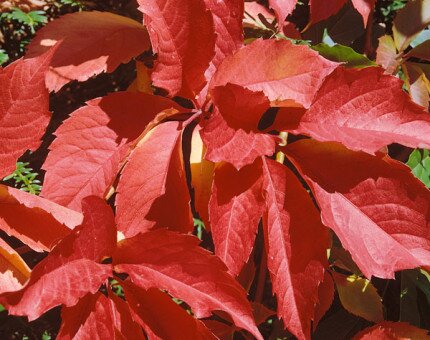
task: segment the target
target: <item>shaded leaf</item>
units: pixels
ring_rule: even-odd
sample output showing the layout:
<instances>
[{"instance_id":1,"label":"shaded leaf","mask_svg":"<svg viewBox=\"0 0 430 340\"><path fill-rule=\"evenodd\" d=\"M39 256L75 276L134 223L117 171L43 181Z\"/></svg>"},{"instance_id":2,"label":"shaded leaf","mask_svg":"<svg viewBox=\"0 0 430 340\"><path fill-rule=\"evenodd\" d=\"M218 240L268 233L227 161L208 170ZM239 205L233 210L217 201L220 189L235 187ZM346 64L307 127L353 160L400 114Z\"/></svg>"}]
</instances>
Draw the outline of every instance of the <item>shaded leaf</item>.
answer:
<instances>
[{"instance_id":1,"label":"shaded leaf","mask_svg":"<svg viewBox=\"0 0 430 340\"><path fill-rule=\"evenodd\" d=\"M328 1L314 0L310 0L310 24L314 24L318 22L326 19L335 14L345 5L347 0L335 0L327 2Z\"/></svg>"},{"instance_id":2,"label":"shaded leaf","mask_svg":"<svg viewBox=\"0 0 430 340\"><path fill-rule=\"evenodd\" d=\"M324 278L318 288L318 301L315 307L315 312L314 317L313 328L314 332L320 321L331 306L333 302L334 296L334 283L332 278L328 271L325 271Z\"/></svg>"},{"instance_id":3,"label":"shaded leaf","mask_svg":"<svg viewBox=\"0 0 430 340\"><path fill-rule=\"evenodd\" d=\"M202 322L194 318L178 305L166 294L155 288L151 288L147 290L141 288L129 282L125 282L124 286L127 300L135 315L136 320L144 327L149 327L154 334L162 339L175 339L179 340L184 339L216 339L214 335L208 330Z\"/></svg>"},{"instance_id":4,"label":"shaded leaf","mask_svg":"<svg viewBox=\"0 0 430 340\"><path fill-rule=\"evenodd\" d=\"M408 2L405 6L397 12L397 14L393 22L393 35L396 47L401 52L405 50L418 33L430 24L430 0L413 0Z\"/></svg>"},{"instance_id":5,"label":"shaded leaf","mask_svg":"<svg viewBox=\"0 0 430 340\"><path fill-rule=\"evenodd\" d=\"M336 286L342 306L349 312L365 319L376 323L383 321L383 307L380 296L378 294L376 289L369 280L351 275L350 277L335 273L333 275L336 285Z\"/></svg>"},{"instance_id":6,"label":"shaded leaf","mask_svg":"<svg viewBox=\"0 0 430 340\"><path fill-rule=\"evenodd\" d=\"M185 232L192 231L193 221L189 203L190 199L182 159L182 124L173 121L164 123L154 128L151 132L132 153L123 171L117 188L116 205L116 218L119 230L123 232L127 238L155 227L166 227Z\"/></svg>"},{"instance_id":7,"label":"shaded leaf","mask_svg":"<svg viewBox=\"0 0 430 340\"><path fill-rule=\"evenodd\" d=\"M311 188L321 209L323 223L335 231L345 249L351 253L353 259L368 279L373 275L382 278L393 278L395 271L430 265L430 246L428 228L430 209L430 192L410 172L406 166L382 154L372 156L362 152L351 151L336 143L321 143L310 140L303 140L289 145L285 150L288 157L296 166Z\"/></svg>"}]
</instances>

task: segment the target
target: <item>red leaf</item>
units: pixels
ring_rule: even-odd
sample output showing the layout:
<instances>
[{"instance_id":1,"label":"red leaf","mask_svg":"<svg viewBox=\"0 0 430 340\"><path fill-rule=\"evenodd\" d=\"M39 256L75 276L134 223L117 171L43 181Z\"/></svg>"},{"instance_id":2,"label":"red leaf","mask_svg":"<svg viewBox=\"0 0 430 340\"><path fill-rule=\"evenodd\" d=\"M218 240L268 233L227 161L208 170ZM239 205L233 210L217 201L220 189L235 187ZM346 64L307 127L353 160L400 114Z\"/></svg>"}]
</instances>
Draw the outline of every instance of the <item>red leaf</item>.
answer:
<instances>
[{"instance_id":1,"label":"red leaf","mask_svg":"<svg viewBox=\"0 0 430 340\"><path fill-rule=\"evenodd\" d=\"M0 185L0 228L8 234L17 238L37 252L48 251L54 247L56 243L70 233L70 230L81 223L82 219L81 214L47 200L20 190Z\"/></svg>"},{"instance_id":2,"label":"red leaf","mask_svg":"<svg viewBox=\"0 0 430 340\"><path fill-rule=\"evenodd\" d=\"M164 123L154 128L147 138L133 151L120 179L118 187L118 194L116 200L118 229L128 237L134 236L140 232L145 232L154 227L168 227L172 229L187 232L192 231L193 225L192 215L189 203L190 199L183 166L181 140L182 130L180 123L171 121Z\"/></svg>"},{"instance_id":3,"label":"red leaf","mask_svg":"<svg viewBox=\"0 0 430 340\"><path fill-rule=\"evenodd\" d=\"M232 56L226 58L219 67L210 84L210 88L231 83L243 86L253 91L263 91L271 101L291 99L304 106L309 107L324 78L334 70L338 64L324 59L316 52L305 46L293 45L290 41L282 40L257 40L241 49Z\"/></svg>"},{"instance_id":4,"label":"red leaf","mask_svg":"<svg viewBox=\"0 0 430 340\"><path fill-rule=\"evenodd\" d=\"M215 247L215 254L222 259L229 269L229 271L233 276L237 276L241 271L244 265L248 260L254 244L259 222L264 210L264 200L262 194L262 174L261 161L257 160L254 164L245 167L238 171L231 165L227 163L219 164L215 169L215 173L209 209L213 240Z\"/></svg>"},{"instance_id":5,"label":"red leaf","mask_svg":"<svg viewBox=\"0 0 430 340\"><path fill-rule=\"evenodd\" d=\"M101 199L94 197L87 197L83 202L84 219L83 223L61 241L48 256L36 265L32 272L28 284L21 290L16 292L3 294L4 304L12 315L25 315L32 321L48 310L58 305L63 304L67 306L73 306L88 292L95 293L103 282L111 275L111 266L96 263L106 256L110 256L116 244L116 231L114 227L113 213L110 207Z\"/></svg>"},{"instance_id":6,"label":"red leaf","mask_svg":"<svg viewBox=\"0 0 430 340\"><path fill-rule=\"evenodd\" d=\"M97 74L104 72L112 72L122 63L126 63L133 57L150 48L148 33L142 25L131 19L107 12L79 12L66 15L49 23L39 31L28 47L26 58L40 55L59 41L62 42L56 51L50 65L51 69L47 75L46 82L49 89L56 91L72 80L84 81Z\"/></svg>"},{"instance_id":7,"label":"red leaf","mask_svg":"<svg viewBox=\"0 0 430 340\"><path fill-rule=\"evenodd\" d=\"M370 13L374 11L375 4L376 0L352 0L352 3L356 10L359 12L363 19L364 25L366 28L368 21L368 20ZM374 24L371 21L370 25Z\"/></svg>"},{"instance_id":8,"label":"red leaf","mask_svg":"<svg viewBox=\"0 0 430 340\"><path fill-rule=\"evenodd\" d=\"M91 195L104 197L120 169L122 162L129 151L131 142L138 138L150 121L160 112L170 108L181 109L177 104L166 98L139 93L119 92L104 97L92 100L85 106L72 113L70 118L65 121L55 133L57 137L51 145L49 154L43 166L46 173L42 192L42 196L67 207L80 211L82 198Z\"/></svg>"},{"instance_id":9,"label":"red leaf","mask_svg":"<svg viewBox=\"0 0 430 340\"><path fill-rule=\"evenodd\" d=\"M346 4L347 0L333 0L329 1L319 0L310 0L310 24L314 24L321 21L326 19L335 14Z\"/></svg>"},{"instance_id":10,"label":"red leaf","mask_svg":"<svg viewBox=\"0 0 430 340\"><path fill-rule=\"evenodd\" d=\"M204 0L206 6L212 14L214 26L214 31L216 35L215 46L215 54L212 59L208 68L205 73L206 80L209 82L213 75L220 64L226 57L231 55L243 46L243 36L242 19L244 15L244 2L241 0ZM202 105L206 98L207 92L207 85L200 95L200 101Z\"/></svg>"},{"instance_id":11,"label":"red leaf","mask_svg":"<svg viewBox=\"0 0 430 340\"><path fill-rule=\"evenodd\" d=\"M207 147L205 158L213 162L226 161L232 164L238 169L248 164L253 163L256 158L265 155L272 155L275 149L276 143L275 138L258 130L258 123L264 112L271 106L263 92L253 92L236 85L229 84L223 87L217 87L212 91L213 101L215 105L214 111L210 119L204 123L201 133L202 140Z\"/></svg>"},{"instance_id":12,"label":"red leaf","mask_svg":"<svg viewBox=\"0 0 430 340\"><path fill-rule=\"evenodd\" d=\"M394 74L396 71L401 61L397 58L398 54L394 41L392 37L388 35L384 35L378 39L379 43L376 52L376 64L380 65L386 69L386 74Z\"/></svg>"},{"instance_id":13,"label":"red leaf","mask_svg":"<svg viewBox=\"0 0 430 340\"><path fill-rule=\"evenodd\" d=\"M24 60L20 59L14 62L5 68L0 68L0 83L2 84L0 88L0 130L2 131L0 137L0 179L10 174L15 170L17 159L27 150L36 150L41 143L41 139L50 120L51 114L49 111L49 93L45 85L45 76L47 71L52 57L53 50L36 58Z\"/></svg>"},{"instance_id":14,"label":"red leaf","mask_svg":"<svg viewBox=\"0 0 430 340\"><path fill-rule=\"evenodd\" d=\"M334 283L332 277L327 270L324 275L324 279L319 286L318 291L318 301L315 308L315 312L313 326L314 331L317 327L319 322L332 305L334 297Z\"/></svg>"},{"instance_id":15,"label":"red leaf","mask_svg":"<svg viewBox=\"0 0 430 340\"><path fill-rule=\"evenodd\" d=\"M402 322L392 322L386 321L378 324L374 326L367 328L354 336L353 340L362 340L385 339L429 339L428 330L418 328Z\"/></svg>"},{"instance_id":16,"label":"red leaf","mask_svg":"<svg viewBox=\"0 0 430 340\"><path fill-rule=\"evenodd\" d=\"M125 282L124 287L127 300L134 312L139 323L144 327L149 327L154 334L162 339L216 339L212 333L208 330L202 322L194 318L178 305L166 294L157 289L153 288L146 290L142 289L131 283Z\"/></svg>"},{"instance_id":17,"label":"red leaf","mask_svg":"<svg viewBox=\"0 0 430 340\"><path fill-rule=\"evenodd\" d=\"M374 156L361 152L350 151L337 143L321 143L310 140L303 140L289 145L286 149L287 156L297 167L310 186L321 209L323 222L335 231L345 249L351 253L352 257L368 279L373 275L382 278L393 279L395 271L430 265L430 239L428 231L430 216L430 193L419 180L414 177L408 167L381 154Z\"/></svg>"},{"instance_id":18,"label":"red leaf","mask_svg":"<svg viewBox=\"0 0 430 340\"><path fill-rule=\"evenodd\" d=\"M269 4L276 14L276 16L278 24L278 29L282 28L285 20L287 16L291 14L296 6L297 0L269 0Z\"/></svg>"},{"instance_id":19,"label":"red leaf","mask_svg":"<svg viewBox=\"0 0 430 340\"><path fill-rule=\"evenodd\" d=\"M318 212L308 194L294 174L286 166L269 159L263 161L264 181L264 186L266 193L267 211L263 221L268 249L268 267L271 277L274 292L277 296L278 306L278 316L283 319L286 327L296 336L301 339L309 339L311 322L314 317L315 306L318 300L318 288L324 276L324 268L326 264L326 250L328 246L328 234L326 229L321 223Z\"/></svg>"},{"instance_id":20,"label":"red leaf","mask_svg":"<svg viewBox=\"0 0 430 340\"><path fill-rule=\"evenodd\" d=\"M158 57L152 77L155 86L166 89L171 97L177 95L193 99L206 84L205 72L214 55L215 40L214 25L211 13L207 9L204 0L138 0L139 8L144 14L144 22L148 28L154 52Z\"/></svg>"},{"instance_id":21,"label":"red leaf","mask_svg":"<svg viewBox=\"0 0 430 340\"><path fill-rule=\"evenodd\" d=\"M63 307L61 315L62 319L62 324L57 339L116 339L119 333L126 339L145 339L145 338L139 326L133 322L129 310L121 308L121 312L118 307L124 305L128 308L126 302L116 297L115 302L109 299L99 292L95 294L88 294L79 301L75 306L69 307ZM132 337L125 337L126 334ZM115 299L115 296L110 297Z\"/></svg>"},{"instance_id":22,"label":"red leaf","mask_svg":"<svg viewBox=\"0 0 430 340\"><path fill-rule=\"evenodd\" d=\"M259 325L266 321L269 317L276 315L276 312L273 311L262 304L261 303L253 302L252 305L253 309L254 317L256 321L257 325Z\"/></svg>"},{"instance_id":23,"label":"red leaf","mask_svg":"<svg viewBox=\"0 0 430 340\"><path fill-rule=\"evenodd\" d=\"M0 237L0 294L6 292L16 291L22 288L30 277L30 269L18 253L12 248L4 241Z\"/></svg>"},{"instance_id":24,"label":"red leaf","mask_svg":"<svg viewBox=\"0 0 430 340\"><path fill-rule=\"evenodd\" d=\"M113 263L116 271L128 273L132 282L143 289L158 288L166 290L173 296L185 301L192 309L197 318L209 317L212 311L219 310L227 312L233 319L236 325L247 330L260 340L262 338L254 322L251 309L244 290L231 276L227 274L225 265L217 258L198 246L199 241L196 237L178 234L164 230L157 230L138 235L130 239L126 239L119 243L118 248L113 257Z\"/></svg>"},{"instance_id":25,"label":"red leaf","mask_svg":"<svg viewBox=\"0 0 430 340\"><path fill-rule=\"evenodd\" d=\"M424 108L412 102L410 98L402 89L402 82L396 77L384 74L381 68L372 67L363 69L347 69L340 67L331 75L327 79L318 93L316 99L309 110L302 116L299 125L293 132L307 134L320 141L339 141L352 150L362 150L373 154L383 147L395 142L412 147L430 148L430 117Z\"/></svg>"}]
</instances>

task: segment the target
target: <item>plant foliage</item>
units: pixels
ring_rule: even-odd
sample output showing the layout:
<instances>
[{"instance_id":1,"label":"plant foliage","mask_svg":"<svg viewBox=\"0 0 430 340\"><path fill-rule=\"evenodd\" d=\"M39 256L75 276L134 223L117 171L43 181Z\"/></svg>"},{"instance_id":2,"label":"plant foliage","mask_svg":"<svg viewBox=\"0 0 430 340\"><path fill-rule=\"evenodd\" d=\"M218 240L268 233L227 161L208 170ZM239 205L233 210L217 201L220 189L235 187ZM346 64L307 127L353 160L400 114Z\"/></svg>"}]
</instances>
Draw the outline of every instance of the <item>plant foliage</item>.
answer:
<instances>
[{"instance_id":1,"label":"plant foliage","mask_svg":"<svg viewBox=\"0 0 430 340\"><path fill-rule=\"evenodd\" d=\"M116 14L95 11L71 13L45 25L30 44L26 56L0 70L0 177L11 176L29 192L0 185L0 229L36 252L49 252L31 270L9 238L0 239L0 302L11 315L26 316L32 322L56 306L61 306L61 325L57 338L214 339L240 332L244 336L263 340L264 321L276 314L280 333L307 340L330 320L325 315L334 301L365 322L354 338L426 338L427 331L415 323L395 322L387 316L375 279L392 280L401 273L402 288L409 283L425 295L430 265L430 191L419 179L428 185L428 151L412 153L408 167L388 154L387 147L394 143L413 148L430 148L427 63L430 58L427 40L412 49L410 44L430 22L428 0L409 1L394 19L393 34L381 38L375 63L346 46L309 45L288 19L298 5L294 0L269 0L273 13L258 4L236 0L137 0L144 24ZM93 99L70 114L57 130L42 168L45 173L41 193L32 171L16 161L28 150L37 150L50 122L49 93L59 91L73 80L82 82L102 72L109 72L143 54L152 56L136 67L138 75L128 90ZM358 17L362 30L371 30L375 0L327 1L310 0L308 30L348 10ZM26 15L14 19L42 22L42 17ZM244 36L244 26L261 32L255 36ZM334 28L324 28L335 42L339 39ZM405 292L401 294L401 322L405 313ZM269 305L262 303L271 292L275 297ZM406 85L397 77L400 68Z\"/></svg>"}]
</instances>

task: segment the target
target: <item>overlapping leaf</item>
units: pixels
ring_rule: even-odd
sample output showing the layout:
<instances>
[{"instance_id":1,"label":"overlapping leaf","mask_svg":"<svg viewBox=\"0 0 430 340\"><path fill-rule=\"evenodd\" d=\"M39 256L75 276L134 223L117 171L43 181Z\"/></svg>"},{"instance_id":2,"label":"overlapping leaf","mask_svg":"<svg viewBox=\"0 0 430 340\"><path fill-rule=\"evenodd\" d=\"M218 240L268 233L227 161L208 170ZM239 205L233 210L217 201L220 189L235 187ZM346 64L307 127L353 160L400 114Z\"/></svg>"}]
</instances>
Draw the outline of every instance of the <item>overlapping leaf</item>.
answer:
<instances>
[{"instance_id":1,"label":"overlapping leaf","mask_svg":"<svg viewBox=\"0 0 430 340\"><path fill-rule=\"evenodd\" d=\"M213 162L226 161L232 164L238 169L246 165L254 162L254 160L260 156L273 154L275 148L276 142L273 136L262 133L258 130L258 124L263 114L271 106L265 95L261 92L253 92L237 85L229 84L222 87L217 87L211 91L215 108L213 113L209 120L203 123L203 128L201 132L202 139L207 148L205 158Z\"/></svg>"},{"instance_id":2,"label":"overlapping leaf","mask_svg":"<svg viewBox=\"0 0 430 340\"><path fill-rule=\"evenodd\" d=\"M210 88L231 83L243 86L253 91L262 91L272 101L292 100L304 106L309 107L318 89L326 76L336 68L338 64L324 59L308 47L304 46L293 45L290 41L282 40L257 40L226 59L219 67L211 82Z\"/></svg>"},{"instance_id":3,"label":"overlapping leaf","mask_svg":"<svg viewBox=\"0 0 430 340\"><path fill-rule=\"evenodd\" d=\"M133 151L128 162L123 171L117 189L118 194L116 200L118 229L128 237L133 236L140 232L144 232L154 227L166 227L185 232L191 231L193 227L193 221L189 203L190 199L184 171L182 156L182 124L177 122L166 122L154 128L147 138Z\"/></svg>"},{"instance_id":4,"label":"overlapping leaf","mask_svg":"<svg viewBox=\"0 0 430 340\"><path fill-rule=\"evenodd\" d=\"M264 186L266 193L267 210L263 222L268 245L267 264L270 272L274 292L277 296L278 306L278 316L283 319L286 327L296 336L301 339L310 339L311 320L314 318L315 306L318 300L318 288L324 277L324 268L326 264L326 249L328 245L328 236L326 228L322 225L316 209L308 194L293 173L286 167L270 159L263 161L264 181Z\"/></svg>"},{"instance_id":5,"label":"overlapping leaf","mask_svg":"<svg viewBox=\"0 0 430 340\"><path fill-rule=\"evenodd\" d=\"M62 319L62 325L58 335L58 339L76 339L81 338L85 339L96 338L112 339L116 338L120 335L125 339L145 339L144 335L139 325L134 322L132 318L128 303L113 294L109 294L109 298L99 292L92 294L88 294L81 299L75 306L69 307L63 307L61 315Z\"/></svg>"},{"instance_id":6,"label":"overlapping leaf","mask_svg":"<svg viewBox=\"0 0 430 340\"><path fill-rule=\"evenodd\" d=\"M262 194L262 174L261 159L252 164L244 167L239 171L234 168L231 164L223 163L216 167L212 189L212 194L209 207L212 234L215 247L215 252L223 261L229 269L230 273L236 276L240 273L243 266L248 260L254 245L255 236L257 232L259 220L262 216L264 208L264 200Z\"/></svg>"},{"instance_id":7,"label":"overlapping leaf","mask_svg":"<svg viewBox=\"0 0 430 340\"><path fill-rule=\"evenodd\" d=\"M153 50L158 57L152 77L155 86L166 89L171 97L177 95L193 99L206 83L205 73L215 53L215 45L216 37L214 31L214 22L211 12L208 11L204 0L138 0L139 8L144 14L144 22L148 28Z\"/></svg>"},{"instance_id":8,"label":"overlapping leaf","mask_svg":"<svg viewBox=\"0 0 430 340\"><path fill-rule=\"evenodd\" d=\"M45 84L45 78L52 56L54 49L38 57L26 60L20 59L5 68L0 68L0 83L2 84L0 88L0 128L1 132L0 137L0 179L14 172L17 159L27 150L34 150L38 148L41 143L41 139L50 120L51 114L49 111L49 94Z\"/></svg>"},{"instance_id":9,"label":"overlapping leaf","mask_svg":"<svg viewBox=\"0 0 430 340\"><path fill-rule=\"evenodd\" d=\"M10 313L16 315L26 315L32 321L48 310L58 305L73 306L84 296L89 292L94 294L103 282L111 275L112 270L110 265L98 264L104 257L110 255L115 247L116 243L116 231L114 227L113 213L110 207L101 199L94 197L88 197L83 202L84 219L81 226L77 227L73 232L62 240L46 258L36 265L32 272L30 280L22 290L10 293L5 293L0 299L7 307Z\"/></svg>"},{"instance_id":10,"label":"overlapping leaf","mask_svg":"<svg viewBox=\"0 0 430 340\"><path fill-rule=\"evenodd\" d=\"M56 243L69 234L71 229L80 224L82 220L81 214L47 200L20 190L0 185L0 228L8 234L17 238L36 251L48 251L54 247Z\"/></svg>"},{"instance_id":11,"label":"overlapping leaf","mask_svg":"<svg viewBox=\"0 0 430 340\"><path fill-rule=\"evenodd\" d=\"M269 0L269 6L273 9L276 14L276 16L278 24L278 29L282 30L281 29L287 16L292 13L297 3L297 0Z\"/></svg>"},{"instance_id":12,"label":"overlapping leaf","mask_svg":"<svg viewBox=\"0 0 430 340\"><path fill-rule=\"evenodd\" d=\"M91 195L104 196L115 178L125 157L128 153L132 142L142 134L148 124L160 112L171 108L181 110L177 104L166 98L138 93L118 92L89 102L83 107L72 113L70 118L65 121L55 133L57 137L51 145L49 154L43 166L46 173L41 195L52 201L79 211L82 198Z\"/></svg>"},{"instance_id":13,"label":"overlapping leaf","mask_svg":"<svg viewBox=\"0 0 430 340\"><path fill-rule=\"evenodd\" d=\"M4 241L0 238L0 293L16 291L22 288L30 277L30 269L18 253L12 248Z\"/></svg>"},{"instance_id":14,"label":"overlapping leaf","mask_svg":"<svg viewBox=\"0 0 430 340\"><path fill-rule=\"evenodd\" d=\"M368 328L364 330L355 336L354 336L353 340L362 340L385 339L429 339L428 331L423 329L418 328L410 325L406 323L394 322L387 322L382 322L374 326Z\"/></svg>"},{"instance_id":15,"label":"overlapping leaf","mask_svg":"<svg viewBox=\"0 0 430 340\"><path fill-rule=\"evenodd\" d=\"M178 234L164 230L158 230L149 232L121 241L113 257L114 269L119 272L127 272L133 283L144 289L149 289L155 287L166 290L173 296L185 301L192 309L197 318L208 317L215 310L221 310L227 312L238 326L249 331L258 339L262 338L254 322L251 309L244 290L226 271L225 265L217 258L198 246L199 240L195 237Z\"/></svg>"},{"instance_id":16,"label":"overlapping leaf","mask_svg":"<svg viewBox=\"0 0 430 340\"><path fill-rule=\"evenodd\" d=\"M72 80L84 81L101 72L112 72L122 63L128 62L131 58L140 54L150 48L148 33L142 25L132 19L107 12L94 12L79 12L66 15L51 22L39 31L28 47L27 58L41 55L57 42L61 42L54 55L50 64L51 68L46 78L48 89L56 91Z\"/></svg>"},{"instance_id":17,"label":"overlapping leaf","mask_svg":"<svg viewBox=\"0 0 430 340\"><path fill-rule=\"evenodd\" d=\"M287 155L299 170L310 186L321 209L323 222L335 231L345 249L351 253L352 257L366 277L370 278L372 275L383 278L393 278L396 271L430 265L430 240L428 230L430 218L430 193L421 182L414 177L406 166L383 155L374 156L361 152L350 151L337 143L321 143L310 140L304 140L289 145L286 149Z\"/></svg>"},{"instance_id":18,"label":"overlapping leaf","mask_svg":"<svg viewBox=\"0 0 430 340\"><path fill-rule=\"evenodd\" d=\"M151 288L146 290L130 283L126 282L124 286L127 300L135 314L137 321L141 324L144 329L150 328L154 335L162 339L199 339L203 340L208 339L215 339L214 335L208 330L202 322L196 319L179 306L166 294L155 288ZM148 308L148 306L156 306L156 308Z\"/></svg>"},{"instance_id":19,"label":"overlapping leaf","mask_svg":"<svg viewBox=\"0 0 430 340\"><path fill-rule=\"evenodd\" d=\"M384 74L382 69L374 67L359 70L355 69L347 69L340 67L324 82L309 110L301 118L297 127L291 125L289 129L295 133L307 134L320 141L337 141L354 150L362 150L370 153L374 153L383 147L395 142L408 146L430 148L430 117L424 108L412 102L409 96L403 91L401 82L398 78Z\"/></svg>"}]
</instances>

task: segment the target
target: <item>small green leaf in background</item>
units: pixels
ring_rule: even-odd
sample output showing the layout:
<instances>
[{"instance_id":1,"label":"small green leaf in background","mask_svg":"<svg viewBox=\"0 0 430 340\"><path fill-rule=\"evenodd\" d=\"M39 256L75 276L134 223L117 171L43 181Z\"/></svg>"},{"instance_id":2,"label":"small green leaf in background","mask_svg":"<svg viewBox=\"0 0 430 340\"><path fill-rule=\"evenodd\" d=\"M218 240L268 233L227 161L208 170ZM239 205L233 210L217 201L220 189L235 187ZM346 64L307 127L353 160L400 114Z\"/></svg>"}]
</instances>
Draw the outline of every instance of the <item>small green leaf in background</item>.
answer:
<instances>
[{"instance_id":1,"label":"small green leaf in background","mask_svg":"<svg viewBox=\"0 0 430 340\"><path fill-rule=\"evenodd\" d=\"M5 63L9 60L9 57L7 53L2 49L0 49L0 65L4 64Z\"/></svg>"},{"instance_id":2,"label":"small green leaf in background","mask_svg":"<svg viewBox=\"0 0 430 340\"><path fill-rule=\"evenodd\" d=\"M49 331L45 331L42 335L42 340L51 340L51 335L47 332Z\"/></svg>"},{"instance_id":3,"label":"small green leaf in background","mask_svg":"<svg viewBox=\"0 0 430 340\"><path fill-rule=\"evenodd\" d=\"M48 20L44 11L32 11L28 13L23 12L20 8L15 8L9 13L3 13L0 18L7 18L5 19L15 20L29 27L34 35L35 32L35 27L42 24L46 24Z\"/></svg>"},{"instance_id":4,"label":"small green leaf in background","mask_svg":"<svg viewBox=\"0 0 430 340\"><path fill-rule=\"evenodd\" d=\"M423 150L415 149L410 155L407 164L411 169L413 174L425 184L430 189L430 159L428 150Z\"/></svg>"},{"instance_id":5,"label":"small green leaf in background","mask_svg":"<svg viewBox=\"0 0 430 340\"><path fill-rule=\"evenodd\" d=\"M196 236L202 241L203 231L205 228L204 222L202 220L195 218L194 219L194 226L196 229Z\"/></svg>"},{"instance_id":6,"label":"small green leaf in background","mask_svg":"<svg viewBox=\"0 0 430 340\"><path fill-rule=\"evenodd\" d=\"M16 166L16 170L14 172L3 179L4 181L13 180L15 183L15 187L17 187L21 190L34 194L38 195L42 188L40 180L37 179L38 173L34 172L32 168L28 167L29 163L17 162Z\"/></svg>"},{"instance_id":7,"label":"small green leaf in background","mask_svg":"<svg viewBox=\"0 0 430 340\"><path fill-rule=\"evenodd\" d=\"M0 304L0 312L6 311L5 310L4 306Z\"/></svg>"},{"instance_id":8,"label":"small green leaf in background","mask_svg":"<svg viewBox=\"0 0 430 340\"><path fill-rule=\"evenodd\" d=\"M343 62L348 67L363 68L368 67L377 66L377 64L370 60L365 56L354 51L352 48L345 46L337 44L332 46L324 43L320 43L320 44L310 47L319 53L320 55L329 60L339 62Z\"/></svg>"}]
</instances>

